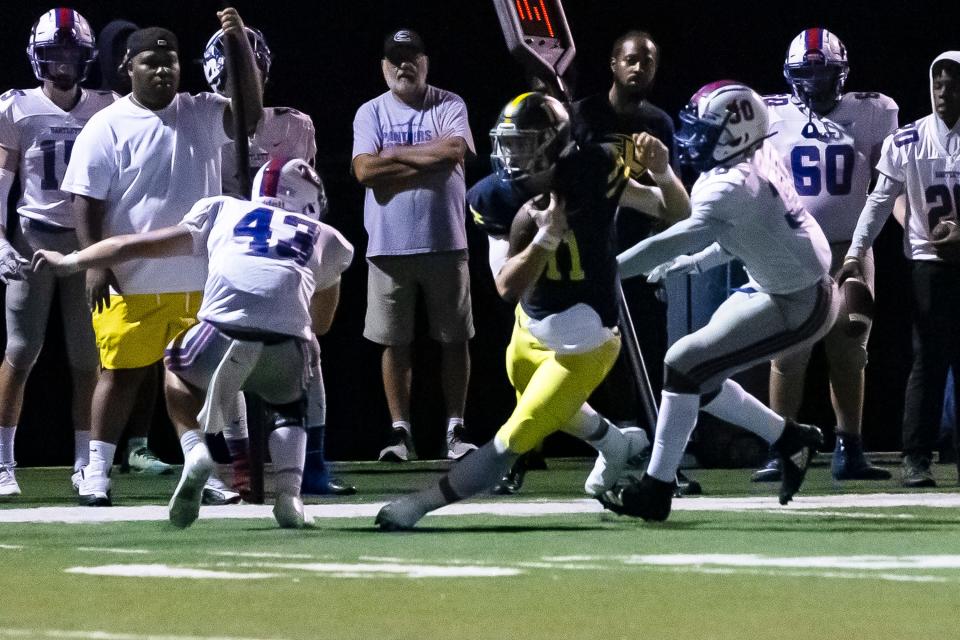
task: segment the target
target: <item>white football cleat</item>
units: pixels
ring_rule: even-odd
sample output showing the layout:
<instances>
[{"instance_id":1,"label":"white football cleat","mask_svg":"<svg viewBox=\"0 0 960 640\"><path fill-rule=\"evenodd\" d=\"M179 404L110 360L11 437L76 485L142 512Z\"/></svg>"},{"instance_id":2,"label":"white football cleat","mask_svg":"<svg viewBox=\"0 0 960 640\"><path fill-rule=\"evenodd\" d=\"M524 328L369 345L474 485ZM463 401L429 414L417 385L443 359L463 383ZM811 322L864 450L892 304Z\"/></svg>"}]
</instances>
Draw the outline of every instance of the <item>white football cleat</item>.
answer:
<instances>
[{"instance_id":1,"label":"white football cleat","mask_svg":"<svg viewBox=\"0 0 960 640\"><path fill-rule=\"evenodd\" d=\"M198 517L203 488L214 468L214 463L207 448L203 443L198 443L189 453L186 457L181 477L169 504L169 521L178 528L185 528L191 525Z\"/></svg>"},{"instance_id":2,"label":"white football cleat","mask_svg":"<svg viewBox=\"0 0 960 640\"><path fill-rule=\"evenodd\" d=\"M0 498L14 497L21 495L21 490L16 479L14 470L15 464L0 465Z\"/></svg>"},{"instance_id":3,"label":"white football cleat","mask_svg":"<svg viewBox=\"0 0 960 640\"><path fill-rule=\"evenodd\" d=\"M599 453L594 466L584 484L584 489L587 494L596 497L611 489L627 467L630 460L640 454L649 444L649 440L644 429L637 427L630 427L619 429L611 424L610 429L618 429L623 435L619 440L619 445L615 450L604 453Z\"/></svg>"},{"instance_id":4,"label":"white football cleat","mask_svg":"<svg viewBox=\"0 0 960 640\"><path fill-rule=\"evenodd\" d=\"M281 493L276 496L273 512L274 517L281 528L291 528L298 529L313 523L313 519L304 515L304 507L301 497L285 493Z\"/></svg>"},{"instance_id":5,"label":"white football cleat","mask_svg":"<svg viewBox=\"0 0 960 640\"><path fill-rule=\"evenodd\" d=\"M215 473L211 473L203 488L201 501L203 505L216 505L216 506L239 503L241 499L240 493L228 487L223 481L219 479Z\"/></svg>"}]
</instances>

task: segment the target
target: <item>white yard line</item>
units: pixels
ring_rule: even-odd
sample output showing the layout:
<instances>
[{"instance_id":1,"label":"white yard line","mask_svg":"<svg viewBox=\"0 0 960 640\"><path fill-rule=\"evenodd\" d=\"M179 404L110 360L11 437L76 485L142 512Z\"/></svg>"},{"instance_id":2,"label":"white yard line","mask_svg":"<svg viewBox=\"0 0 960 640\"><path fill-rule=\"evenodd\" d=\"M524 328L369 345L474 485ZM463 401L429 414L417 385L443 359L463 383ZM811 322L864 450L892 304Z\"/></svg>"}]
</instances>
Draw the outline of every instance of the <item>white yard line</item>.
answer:
<instances>
[{"instance_id":1,"label":"white yard line","mask_svg":"<svg viewBox=\"0 0 960 640\"><path fill-rule=\"evenodd\" d=\"M83 631L48 629L30 629L4 628L0 627L0 638L47 638L61 640L268 640L262 639L226 636L213 636L175 635L165 634L161 635L145 634L118 633L102 631Z\"/></svg>"},{"instance_id":2,"label":"white yard line","mask_svg":"<svg viewBox=\"0 0 960 640\"><path fill-rule=\"evenodd\" d=\"M888 508L909 507L960 508L960 493L909 493L895 494L877 493L873 494L846 494L826 496L799 496L786 507L779 507L774 496L726 498L708 497L687 497L673 501L673 511L768 511L777 513L831 510L819 515L834 517L840 514L832 510L855 508ZM0 523L100 523L130 521L167 521L167 506L147 506L99 508L77 506L0 509ZM491 515L509 517L523 517L599 513L604 510L597 501L585 498L567 500L517 501L511 500L473 501L445 507L427 517L475 515ZM344 518L373 518L385 502L346 504L312 504L305 507L306 514L321 519ZM272 519L271 505L229 505L201 507L200 519Z\"/></svg>"}]
</instances>

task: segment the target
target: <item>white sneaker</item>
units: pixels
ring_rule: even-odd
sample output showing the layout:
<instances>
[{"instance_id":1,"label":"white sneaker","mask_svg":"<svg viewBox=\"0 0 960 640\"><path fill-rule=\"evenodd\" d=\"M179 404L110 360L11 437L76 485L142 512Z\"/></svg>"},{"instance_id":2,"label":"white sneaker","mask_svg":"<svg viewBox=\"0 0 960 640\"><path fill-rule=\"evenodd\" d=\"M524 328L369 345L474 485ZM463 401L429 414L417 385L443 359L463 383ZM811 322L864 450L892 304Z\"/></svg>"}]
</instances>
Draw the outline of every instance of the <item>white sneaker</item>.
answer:
<instances>
[{"instance_id":1,"label":"white sneaker","mask_svg":"<svg viewBox=\"0 0 960 640\"><path fill-rule=\"evenodd\" d=\"M400 462L406 462L410 460L416 460L417 456L414 447L411 433L402 428L393 429L392 443L380 451L377 461Z\"/></svg>"},{"instance_id":2,"label":"white sneaker","mask_svg":"<svg viewBox=\"0 0 960 640\"><path fill-rule=\"evenodd\" d=\"M14 471L15 463L0 466L0 498L12 497L21 495L21 490L16 480Z\"/></svg>"},{"instance_id":3,"label":"white sneaker","mask_svg":"<svg viewBox=\"0 0 960 640\"><path fill-rule=\"evenodd\" d=\"M141 447L129 452L128 458L128 464L131 471L148 475L165 475L173 472L173 466L162 461L147 447Z\"/></svg>"},{"instance_id":4,"label":"white sneaker","mask_svg":"<svg viewBox=\"0 0 960 640\"><path fill-rule=\"evenodd\" d=\"M276 496L273 512L274 517L281 528L292 528L297 529L313 524L313 518L304 515L304 509L302 498L291 494L281 493Z\"/></svg>"},{"instance_id":5,"label":"white sneaker","mask_svg":"<svg viewBox=\"0 0 960 640\"><path fill-rule=\"evenodd\" d=\"M455 461L461 459L469 453L477 449L476 445L466 442L461 438L465 430L463 426L459 425L447 431L446 437L447 451L447 458Z\"/></svg>"},{"instance_id":6,"label":"white sneaker","mask_svg":"<svg viewBox=\"0 0 960 640\"><path fill-rule=\"evenodd\" d=\"M83 477L82 470L76 470L71 476L71 483L74 494L79 492L80 483Z\"/></svg>"},{"instance_id":7,"label":"white sneaker","mask_svg":"<svg viewBox=\"0 0 960 640\"><path fill-rule=\"evenodd\" d=\"M191 525L198 517L202 494L202 490L214 468L214 463L205 444L198 443L189 453L186 457L180 480L169 503L169 521L178 528L185 528Z\"/></svg>"},{"instance_id":8,"label":"white sneaker","mask_svg":"<svg viewBox=\"0 0 960 640\"><path fill-rule=\"evenodd\" d=\"M614 451L599 453L594 466L585 482L584 489L587 494L593 496L598 496L612 488L627 466L629 461L643 451L648 446L649 441L645 431L638 427L629 427L620 430L624 437L621 441L621 446ZM610 424L610 428L618 428Z\"/></svg>"},{"instance_id":9,"label":"white sneaker","mask_svg":"<svg viewBox=\"0 0 960 640\"><path fill-rule=\"evenodd\" d=\"M87 506L112 506L111 491L111 483L110 478L106 475L88 473L89 466L79 470L80 477L77 482L78 501L80 505Z\"/></svg>"},{"instance_id":10,"label":"white sneaker","mask_svg":"<svg viewBox=\"0 0 960 640\"><path fill-rule=\"evenodd\" d=\"M215 505L215 506L240 503L241 499L239 492L235 491L227 486L224 482L217 477L216 473L211 473L204 486L202 492L201 504L206 505Z\"/></svg>"}]
</instances>

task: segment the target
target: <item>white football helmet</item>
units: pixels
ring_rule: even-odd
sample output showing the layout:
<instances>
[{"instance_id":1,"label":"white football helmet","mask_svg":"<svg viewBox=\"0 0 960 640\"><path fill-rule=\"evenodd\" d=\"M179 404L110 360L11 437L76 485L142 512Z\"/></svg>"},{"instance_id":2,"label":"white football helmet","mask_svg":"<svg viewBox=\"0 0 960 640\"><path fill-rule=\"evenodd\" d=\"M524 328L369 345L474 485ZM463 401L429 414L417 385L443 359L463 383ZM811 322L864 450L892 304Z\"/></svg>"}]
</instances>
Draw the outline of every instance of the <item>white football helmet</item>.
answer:
<instances>
[{"instance_id":1,"label":"white football helmet","mask_svg":"<svg viewBox=\"0 0 960 640\"><path fill-rule=\"evenodd\" d=\"M76 65L76 83L84 80L97 56L97 52L94 34L87 20L77 12L68 8L55 8L44 13L32 27L26 51L36 78L41 81L56 79L50 74L49 64L54 63Z\"/></svg>"},{"instance_id":2,"label":"white football helmet","mask_svg":"<svg viewBox=\"0 0 960 640\"><path fill-rule=\"evenodd\" d=\"M680 161L702 172L739 160L757 147L768 137L768 112L763 100L755 91L740 83L730 80L722 80L705 85L695 93L688 104L679 115L683 127L675 135Z\"/></svg>"},{"instance_id":3,"label":"white football helmet","mask_svg":"<svg viewBox=\"0 0 960 640\"><path fill-rule=\"evenodd\" d=\"M303 158L273 157L260 168L253 181L251 200L290 211L304 214L319 221L327 211L327 199L323 183L318 173Z\"/></svg>"},{"instance_id":4,"label":"white football helmet","mask_svg":"<svg viewBox=\"0 0 960 640\"><path fill-rule=\"evenodd\" d=\"M202 57L202 64L205 77L212 90L219 95L225 95L227 90L227 71L225 67L225 53L223 39L223 30L221 29L212 35L204 49ZM266 84L272 61L272 54L262 33L257 29L245 26L244 29L254 53L254 58L261 75L261 81Z\"/></svg>"},{"instance_id":5,"label":"white football helmet","mask_svg":"<svg viewBox=\"0 0 960 640\"><path fill-rule=\"evenodd\" d=\"M812 28L803 31L793 39L789 47L784 65L784 76L791 86L796 97L809 106L810 104L825 106L840 100L843 86L848 76L849 68L846 48L836 35L824 28Z\"/></svg>"}]
</instances>

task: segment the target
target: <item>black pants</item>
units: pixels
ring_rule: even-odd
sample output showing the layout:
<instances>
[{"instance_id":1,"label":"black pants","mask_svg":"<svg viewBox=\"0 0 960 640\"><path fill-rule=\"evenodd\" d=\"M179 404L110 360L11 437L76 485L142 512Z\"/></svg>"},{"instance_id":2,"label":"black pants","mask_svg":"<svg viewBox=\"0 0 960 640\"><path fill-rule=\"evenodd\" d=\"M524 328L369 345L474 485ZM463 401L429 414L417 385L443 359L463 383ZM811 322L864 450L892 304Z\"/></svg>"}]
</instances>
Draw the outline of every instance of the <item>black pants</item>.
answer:
<instances>
[{"instance_id":1,"label":"black pants","mask_svg":"<svg viewBox=\"0 0 960 640\"><path fill-rule=\"evenodd\" d=\"M955 373L960 373L960 266L930 261L912 261L913 307L912 311L913 331L913 362L906 389L902 434L904 455L921 455L930 457L938 441L943 404L944 390L948 369L952 367ZM955 401L959 400L956 383L953 390ZM953 443L957 444L956 429Z\"/></svg>"}]
</instances>

